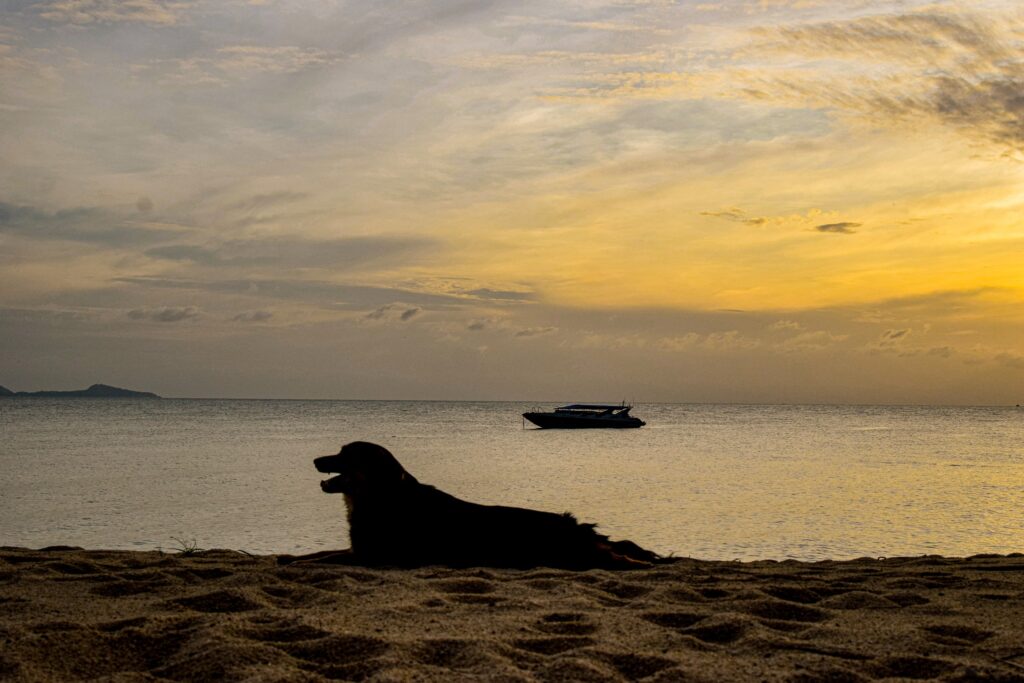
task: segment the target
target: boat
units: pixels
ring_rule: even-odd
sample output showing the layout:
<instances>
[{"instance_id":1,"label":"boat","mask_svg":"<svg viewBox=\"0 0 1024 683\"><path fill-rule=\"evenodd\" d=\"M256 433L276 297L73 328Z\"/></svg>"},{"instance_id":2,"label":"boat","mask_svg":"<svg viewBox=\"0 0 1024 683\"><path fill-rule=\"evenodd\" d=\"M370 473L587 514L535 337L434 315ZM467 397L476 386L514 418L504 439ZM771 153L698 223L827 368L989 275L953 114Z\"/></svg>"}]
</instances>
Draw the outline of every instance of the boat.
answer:
<instances>
[{"instance_id":1,"label":"boat","mask_svg":"<svg viewBox=\"0 0 1024 683\"><path fill-rule=\"evenodd\" d=\"M565 429L588 428L638 428L646 425L644 421L629 414L632 407L623 403L619 405L589 404L574 404L558 407L552 412L524 412L522 417L541 428L560 428Z\"/></svg>"}]
</instances>

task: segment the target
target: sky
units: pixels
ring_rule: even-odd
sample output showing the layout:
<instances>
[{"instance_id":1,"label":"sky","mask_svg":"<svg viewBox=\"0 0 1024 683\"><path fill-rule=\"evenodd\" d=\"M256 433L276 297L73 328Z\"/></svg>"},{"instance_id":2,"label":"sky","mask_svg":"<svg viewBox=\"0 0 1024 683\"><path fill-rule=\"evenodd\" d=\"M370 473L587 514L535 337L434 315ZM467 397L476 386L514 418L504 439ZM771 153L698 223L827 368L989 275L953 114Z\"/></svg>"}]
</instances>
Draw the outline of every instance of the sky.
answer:
<instances>
[{"instance_id":1,"label":"sky","mask_svg":"<svg viewBox=\"0 0 1024 683\"><path fill-rule=\"evenodd\" d=\"M565 2L297 0L2 0L0 15L0 384L14 390L76 389L98 382L181 397L992 405L1024 403L1024 12L1018 1L924 2L913 0L574 0Z\"/></svg>"}]
</instances>

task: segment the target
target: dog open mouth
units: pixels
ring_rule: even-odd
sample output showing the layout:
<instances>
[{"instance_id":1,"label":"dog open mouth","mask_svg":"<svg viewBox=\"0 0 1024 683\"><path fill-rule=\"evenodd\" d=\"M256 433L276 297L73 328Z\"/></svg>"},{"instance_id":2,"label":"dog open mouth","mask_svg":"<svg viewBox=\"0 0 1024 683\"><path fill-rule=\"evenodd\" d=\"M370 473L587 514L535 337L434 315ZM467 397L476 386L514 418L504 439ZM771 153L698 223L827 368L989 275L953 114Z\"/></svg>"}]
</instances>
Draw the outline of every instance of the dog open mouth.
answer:
<instances>
[{"instance_id":1,"label":"dog open mouth","mask_svg":"<svg viewBox=\"0 0 1024 683\"><path fill-rule=\"evenodd\" d=\"M314 465L319 472L328 474L341 472L342 466L338 455L329 455L314 459ZM323 492L328 493L344 493L346 477L342 473L320 482L320 486Z\"/></svg>"}]
</instances>

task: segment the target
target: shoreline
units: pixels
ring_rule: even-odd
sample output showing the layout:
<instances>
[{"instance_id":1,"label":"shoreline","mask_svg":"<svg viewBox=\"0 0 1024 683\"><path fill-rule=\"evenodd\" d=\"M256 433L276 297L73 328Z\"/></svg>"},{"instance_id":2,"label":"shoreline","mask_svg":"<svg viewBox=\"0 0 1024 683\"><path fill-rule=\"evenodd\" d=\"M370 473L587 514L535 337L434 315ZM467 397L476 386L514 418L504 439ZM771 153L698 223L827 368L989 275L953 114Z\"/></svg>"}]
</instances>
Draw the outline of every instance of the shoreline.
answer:
<instances>
[{"instance_id":1,"label":"shoreline","mask_svg":"<svg viewBox=\"0 0 1024 683\"><path fill-rule=\"evenodd\" d=\"M956 681L1024 681L1024 555L935 556L808 562L791 560L746 562L681 559L674 563L635 571L467 568L376 569L338 566L277 566L276 557L223 550L184 552L0 548L0 679L17 681L76 680L100 677L120 681L238 679L286 681L356 680L649 681L857 681L898 678Z\"/></svg>"}]
</instances>

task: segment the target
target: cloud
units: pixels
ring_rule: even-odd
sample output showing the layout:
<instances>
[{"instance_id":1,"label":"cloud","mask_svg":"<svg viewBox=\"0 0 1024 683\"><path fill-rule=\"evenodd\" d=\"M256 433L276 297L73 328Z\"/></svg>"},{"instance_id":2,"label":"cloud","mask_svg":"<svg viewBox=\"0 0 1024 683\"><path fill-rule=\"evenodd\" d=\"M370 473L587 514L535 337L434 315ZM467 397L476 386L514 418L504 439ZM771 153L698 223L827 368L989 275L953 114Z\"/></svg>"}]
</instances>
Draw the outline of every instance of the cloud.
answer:
<instances>
[{"instance_id":1,"label":"cloud","mask_svg":"<svg viewBox=\"0 0 1024 683\"><path fill-rule=\"evenodd\" d=\"M894 343L898 340L905 338L912 331L909 329L890 329L883 332L880 338L880 342Z\"/></svg>"},{"instance_id":2,"label":"cloud","mask_svg":"<svg viewBox=\"0 0 1024 683\"><path fill-rule=\"evenodd\" d=\"M900 329L888 329L881 333L878 338L867 345L867 350L872 353L895 353L899 355L917 355L924 350L916 347L912 348L906 343L912 331L911 328L902 328Z\"/></svg>"},{"instance_id":3,"label":"cloud","mask_svg":"<svg viewBox=\"0 0 1024 683\"><path fill-rule=\"evenodd\" d=\"M841 334L837 335L824 330L806 332L796 335L783 341L777 345L778 349L785 352L811 351L824 349L835 345L844 341L849 338L849 335Z\"/></svg>"},{"instance_id":4,"label":"cloud","mask_svg":"<svg viewBox=\"0 0 1024 683\"><path fill-rule=\"evenodd\" d=\"M243 72L286 73L297 72L312 66L322 66L337 61L341 57L319 49L294 46L273 46L239 45L219 48L217 52L218 58L212 62L221 72Z\"/></svg>"},{"instance_id":5,"label":"cloud","mask_svg":"<svg viewBox=\"0 0 1024 683\"><path fill-rule=\"evenodd\" d=\"M259 278L202 280L196 279L159 277L123 277L112 280L115 282L150 288L186 290L284 300L299 301L332 309L357 311L394 305L394 301L402 301L409 307L460 308L479 303L475 300L448 294L416 291L408 289L342 284L317 280Z\"/></svg>"},{"instance_id":6,"label":"cloud","mask_svg":"<svg viewBox=\"0 0 1024 683\"><path fill-rule=\"evenodd\" d=\"M823 224L813 227L816 231L824 233L839 234L853 234L857 231L853 229L859 227L863 224L854 222L840 222L836 223Z\"/></svg>"},{"instance_id":7,"label":"cloud","mask_svg":"<svg viewBox=\"0 0 1024 683\"><path fill-rule=\"evenodd\" d=\"M720 218L736 222L753 225L762 225L768 222L767 217L750 217L746 215L744 211L738 208L732 208L727 210L715 211L702 211L700 215Z\"/></svg>"},{"instance_id":8,"label":"cloud","mask_svg":"<svg viewBox=\"0 0 1024 683\"><path fill-rule=\"evenodd\" d=\"M397 318L401 322L407 322L420 313L421 309L417 307L408 307L395 303L382 306L366 314L364 318L370 320L389 320Z\"/></svg>"},{"instance_id":9,"label":"cloud","mask_svg":"<svg viewBox=\"0 0 1024 683\"><path fill-rule=\"evenodd\" d=\"M707 335L702 343L703 346L710 349L732 351L730 350L751 349L760 346L761 342L756 339L744 336L737 330L712 333Z\"/></svg>"},{"instance_id":10,"label":"cloud","mask_svg":"<svg viewBox=\"0 0 1024 683\"><path fill-rule=\"evenodd\" d=\"M514 336L517 338L525 338L549 334L555 332L558 328L549 326L547 327L534 327L521 329L515 332Z\"/></svg>"},{"instance_id":11,"label":"cloud","mask_svg":"<svg viewBox=\"0 0 1024 683\"><path fill-rule=\"evenodd\" d=\"M867 116L874 124L889 125L907 122L919 127L923 119L955 129L968 137L1021 151L1024 147L1024 61L1018 45L1020 32L1024 29L1024 14L1019 12L982 14L930 8L919 12L861 17L852 20L760 28L753 33L764 41L752 47L750 51L764 55L800 55L815 60L816 69L771 70L746 74L746 95L757 100L830 108ZM842 60L840 66L828 65L823 59Z\"/></svg>"},{"instance_id":12,"label":"cloud","mask_svg":"<svg viewBox=\"0 0 1024 683\"><path fill-rule=\"evenodd\" d=\"M180 237L183 230L163 227L150 227L132 222L112 211L98 208L82 207L49 212L30 206L23 206L0 202L0 233L16 234L27 238L71 241L116 247L138 246Z\"/></svg>"},{"instance_id":13,"label":"cloud","mask_svg":"<svg viewBox=\"0 0 1024 683\"><path fill-rule=\"evenodd\" d=\"M470 323L466 326L466 329L472 331L481 331L486 329L486 323L479 321L475 321Z\"/></svg>"},{"instance_id":14,"label":"cloud","mask_svg":"<svg viewBox=\"0 0 1024 683\"><path fill-rule=\"evenodd\" d=\"M172 307L144 308L129 310L126 316L134 320L144 320L163 323L172 323L200 317L201 313L196 307L190 306L186 307Z\"/></svg>"},{"instance_id":15,"label":"cloud","mask_svg":"<svg viewBox=\"0 0 1024 683\"><path fill-rule=\"evenodd\" d=\"M176 25L185 11L195 3L175 0L61 0L40 5L39 11L40 16L50 21L80 25L99 23L129 22L165 26Z\"/></svg>"},{"instance_id":16,"label":"cloud","mask_svg":"<svg viewBox=\"0 0 1024 683\"><path fill-rule=\"evenodd\" d=\"M328 67L344 59L344 55L319 48L290 45L227 45L207 53L183 57L152 60L134 67L136 73L143 73L165 85L179 85L190 86L213 85L227 86L263 76L294 74L312 69Z\"/></svg>"},{"instance_id":17,"label":"cloud","mask_svg":"<svg viewBox=\"0 0 1024 683\"><path fill-rule=\"evenodd\" d=\"M683 335L658 338L655 343L656 347L667 351L680 352L698 349L716 351L730 351L754 349L761 346L761 341L744 335L738 330L723 331L711 332L703 335L692 332Z\"/></svg>"},{"instance_id":18,"label":"cloud","mask_svg":"<svg viewBox=\"0 0 1024 683\"><path fill-rule=\"evenodd\" d=\"M262 310L255 310L241 313L234 316L231 320L238 322L265 322L273 317L273 312Z\"/></svg>"},{"instance_id":19,"label":"cloud","mask_svg":"<svg viewBox=\"0 0 1024 683\"><path fill-rule=\"evenodd\" d=\"M521 291L496 290L485 288L477 288L479 289L465 290L465 294L484 299L516 301L527 301L535 299L534 293Z\"/></svg>"},{"instance_id":20,"label":"cloud","mask_svg":"<svg viewBox=\"0 0 1024 683\"><path fill-rule=\"evenodd\" d=\"M225 208L229 210L247 212L260 211L286 204L297 202L308 197L307 193L288 191L276 191L276 192L256 194L234 203Z\"/></svg>"},{"instance_id":21,"label":"cloud","mask_svg":"<svg viewBox=\"0 0 1024 683\"><path fill-rule=\"evenodd\" d=\"M1013 352L1002 352L996 354L993 359L996 363L1009 367L1017 369L1024 369L1024 355Z\"/></svg>"},{"instance_id":22,"label":"cloud","mask_svg":"<svg viewBox=\"0 0 1024 683\"><path fill-rule=\"evenodd\" d=\"M393 263L410 256L421 253L437 244L433 240L415 237L358 237L329 240L319 240L288 236L257 239L232 240L211 246L191 244L172 244L151 248L144 253L150 258L193 263L197 265L215 267L290 266L310 268L319 267L358 267L372 264Z\"/></svg>"}]
</instances>

